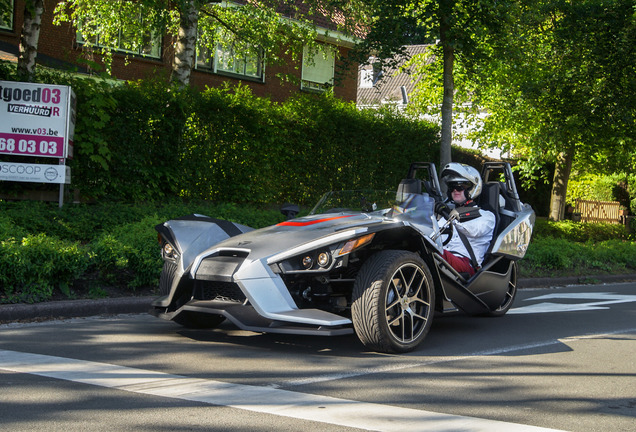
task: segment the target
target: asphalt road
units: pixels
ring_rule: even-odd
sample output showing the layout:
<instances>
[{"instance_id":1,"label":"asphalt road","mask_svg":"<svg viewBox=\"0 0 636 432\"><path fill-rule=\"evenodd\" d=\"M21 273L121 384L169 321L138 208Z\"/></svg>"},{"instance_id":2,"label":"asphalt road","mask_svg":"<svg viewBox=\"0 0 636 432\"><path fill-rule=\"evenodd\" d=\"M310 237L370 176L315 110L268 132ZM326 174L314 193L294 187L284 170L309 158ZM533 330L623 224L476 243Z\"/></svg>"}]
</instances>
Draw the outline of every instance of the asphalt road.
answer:
<instances>
[{"instance_id":1,"label":"asphalt road","mask_svg":"<svg viewBox=\"0 0 636 432\"><path fill-rule=\"evenodd\" d=\"M427 339L415 352L404 355L390 355L368 352L353 335L332 338L255 334L224 325L218 330L194 331L142 314L0 325L0 424L3 429L16 431L135 430L297 431L301 430L344 431L366 429L389 431L535 431L549 429L572 431L636 431L636 283L522 289L512 310L503 318L477 318L458 315L437 318Z\"/></svg>"}]
</instances>

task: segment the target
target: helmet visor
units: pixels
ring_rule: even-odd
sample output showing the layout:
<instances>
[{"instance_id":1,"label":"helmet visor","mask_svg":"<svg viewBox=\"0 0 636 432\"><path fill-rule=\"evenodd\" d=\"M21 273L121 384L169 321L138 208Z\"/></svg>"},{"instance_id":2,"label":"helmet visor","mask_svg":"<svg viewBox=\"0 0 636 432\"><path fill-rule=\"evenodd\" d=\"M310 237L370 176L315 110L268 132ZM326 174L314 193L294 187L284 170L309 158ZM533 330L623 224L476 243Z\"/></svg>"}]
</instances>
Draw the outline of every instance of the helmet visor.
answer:
<instances>
[{"instance_id":1,"label":"helmet visor","mask_svg":"<svg viewBox=\"0 0 636 432\"><path fill-rule=\"evenodd\" d=\"M468 190L474 185L470 182L466 181L453 181L447 183L450 191L463 191Z\"/></svg>"}]
</instances>

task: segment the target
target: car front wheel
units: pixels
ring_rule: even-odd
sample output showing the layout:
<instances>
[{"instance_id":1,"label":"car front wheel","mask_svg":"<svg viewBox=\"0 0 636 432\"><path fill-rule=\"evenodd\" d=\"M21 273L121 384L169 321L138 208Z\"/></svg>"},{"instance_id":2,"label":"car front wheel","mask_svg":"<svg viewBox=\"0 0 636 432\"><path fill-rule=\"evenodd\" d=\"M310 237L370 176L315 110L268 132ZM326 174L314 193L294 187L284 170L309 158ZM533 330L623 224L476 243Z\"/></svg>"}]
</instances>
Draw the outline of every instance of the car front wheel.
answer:
<instances>
[{"instance_id":1,"label":"car front wheel","mask_svg":"<svg viewBox=\"0 0 636 432\"><path fill-rule=\"evenodd\" d=\"M355 281L353 291L352 318L356 334L365 346L376 351L390 353L400 353L413 351L425 337L431 327L435 303L435 292L430 272L426 264L417 254L408 251L388 250L373 255L362 267Z\"/></svg>"}]
</instances>

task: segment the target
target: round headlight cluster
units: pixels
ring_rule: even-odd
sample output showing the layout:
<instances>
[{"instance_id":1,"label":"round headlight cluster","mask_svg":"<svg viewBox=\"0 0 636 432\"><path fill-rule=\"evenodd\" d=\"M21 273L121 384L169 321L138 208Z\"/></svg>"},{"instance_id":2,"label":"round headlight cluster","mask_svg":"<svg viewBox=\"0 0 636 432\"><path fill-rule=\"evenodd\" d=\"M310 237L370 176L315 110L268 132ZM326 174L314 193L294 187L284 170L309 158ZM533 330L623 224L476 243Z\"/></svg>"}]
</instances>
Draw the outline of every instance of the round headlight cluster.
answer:
<instances>
[{"instance_id":1,"label":"round headlight cluster","mask_svg":"<svg viewBox=\"0 0 636 432\"><path fill-rule=\"evenodd\" d=\"M178 254L177 252L171 244L167 243L166 242L163 246L163 254L164 258L171 259L178 259Z\"/></svg>"},{"instance_id":2,"label":"round headlight cluster","mask_svg":"<svg viewBox=\"0 0 636 432\"><path fill-rule=\"evenodd\" d=\"M317 256L313 255L306 255L302 257L301 261L303 268L308 270L314 267L314 262L321 268L327 268L331 263L331 255L328 251L324 251L317 254Z\"/></svg>"}]
</instances>

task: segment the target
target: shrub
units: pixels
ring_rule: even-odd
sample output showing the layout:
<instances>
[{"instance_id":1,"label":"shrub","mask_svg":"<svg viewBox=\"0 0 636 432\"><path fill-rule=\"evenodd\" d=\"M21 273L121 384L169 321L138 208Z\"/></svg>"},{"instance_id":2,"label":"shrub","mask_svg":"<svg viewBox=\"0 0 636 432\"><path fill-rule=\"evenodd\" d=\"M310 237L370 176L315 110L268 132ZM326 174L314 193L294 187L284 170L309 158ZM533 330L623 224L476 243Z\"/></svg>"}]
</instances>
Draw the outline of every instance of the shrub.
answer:
<instances>
[{"instance_id":1,"label":"shrub","mask_svg":"<svg viewBox=\"0 0 636 432\"><path fill-rule=\"evenodd\" d=\"M624 225L617 224L595 223L582 223L566 220L557 222L538 219L535 224L533 235L535 239L544 237L559 238L575 242L599 242L607 240L623 240L634 239L634 235L629 232Z\"/></svg>"},{"instance_id":2,"label":"shrub","mask_svg":"<svg viewBox=\"0 0 636 432\"><path fill-rule=\"evenodd\" d=\"M2 288L0 299L1 303L24 302L30 303L49 299L56 287L66 294L70 294L70 287L89 267L89 256L78 243L61 240L41 233L36 235L28 235L21 239L10 238L0 242L0 284Z\"/></svg>"},{"instance_id":3,"label":"shrub","mask_svg":"<svg viewBox=\"0 0 636 432\"><path fill-rule=\"evenodd\" d=\"M111 232L104 234L88 245L94 257L94 263L102 280L111 285L121 285L136 289L143 286L153 286L158 284L159 273L162 265L156 238L156 233L153 228L160 220L157 216L144 218L140 221L119 226Z\"/></svg>"},{"instance_id":4,"label":"shrub","mask_svg":"<svg viewBox=\"0 0 636 432\"><path fill-rule=\"evenodd\" d=\"M542 276L558 274L573 274L577 275L588 274L631 271L636 269L636 242L613 239L597 242L589 241L581 243L562 238L545 237L532 239L525 258L519 262L522 276Z\"/></svg>"}]
</instances>

